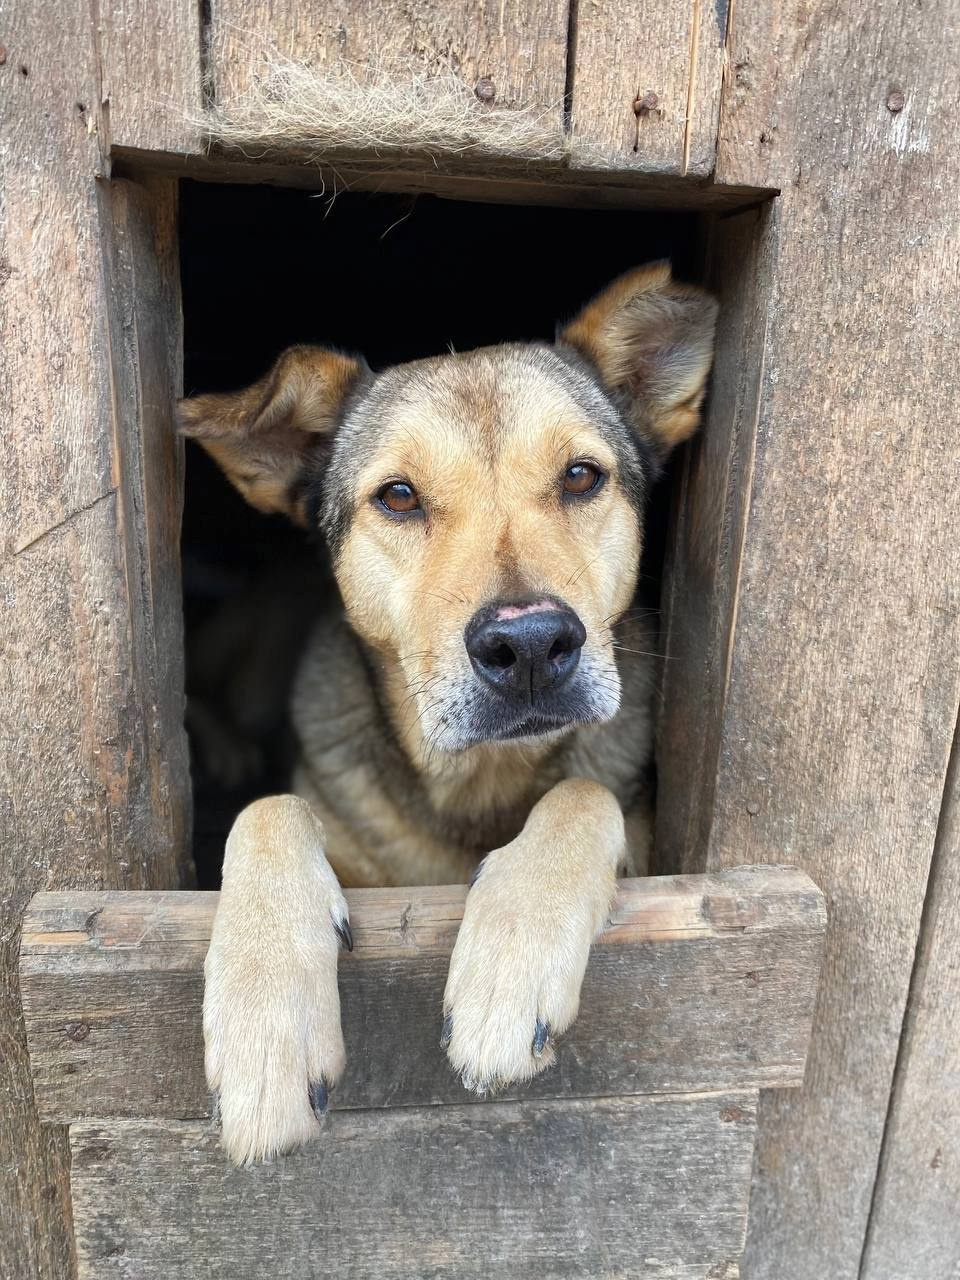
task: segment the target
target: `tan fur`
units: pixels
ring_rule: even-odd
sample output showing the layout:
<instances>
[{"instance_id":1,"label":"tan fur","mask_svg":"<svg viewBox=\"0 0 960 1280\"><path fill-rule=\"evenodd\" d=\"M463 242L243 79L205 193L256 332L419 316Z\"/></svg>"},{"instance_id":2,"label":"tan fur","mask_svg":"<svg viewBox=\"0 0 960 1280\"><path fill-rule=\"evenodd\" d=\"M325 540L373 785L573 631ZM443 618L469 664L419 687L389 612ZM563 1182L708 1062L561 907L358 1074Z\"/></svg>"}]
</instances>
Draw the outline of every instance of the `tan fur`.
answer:
<instances>
[{"instance_id":1,"label":"tan fur","mask_svg":"<svg viewBox=\"0 0 960 1280\"><path fill-rule=\"evenodd\" d=\"M308 1082L337 1083L345 1063L337 982L338 939L333 926L349 919L346 901L324 854L324 829L307 803L293 795L260 800L240 814L228 838L221 895L205 966L204 1030L207 1080L218 1095L223 1147L234 1162L248 1164L292 1149L318 1135L317 1119L308 1102Z\"/></svg>"},{"instance_id":2,"label":"tan fur","mask_svg":"<svg viewBox=\"0 0 960 1280\"><path fill-rule=\"evenodd\" d=\"M713 299L698 288L672 281L669 263L661 262L643 266L619 278L591 303L562 331L562 337L594 361L611 388L630 388L642 412L647 411L654 439L666 452L692 435L698 424L707 375L712 360L716 305Z\"/></svg>"},{"instance_id":3,"label":"tan fur","mask_svg":"<svg viewBox=\"0 0 960 1280\"><path fill-rule=\"evenodd\" d=\"M468 790L482 800L492 789L511 788L520 760L546 755L549 741L514 752L500 745L452 760L436 753L437 717L429 692L437 679L458 663L465 665L462 635L468 620L484 601L526 593L560 596L569 602L588 627L587 651L608 655L612 636L604 621L623 613L632 599L640 549L640 529L626 496L615 484L573 514L564 512L555 494L557 479L571 457L587 456L612 469L615 460L608 445L547 378L503 368L494 356L481 353L421 363L416 387L384 429L377 455L357 479L357 499L394 474L405 476L435 500L429 537L418 536L387 522L371 504L358 500L357 515L338 564L337 577L350 621L381 658L393 722L407 753L423 775L434 803L441 807L469 805ZM482 434L464 431L464 423L480 426Z\"/></svg>"},{"instance_id":4,"label":"tan fur","mask_svg":"<svg viewBox=\"0 0 960 1280\"><path fill-rule=\"evenodd\" d=\"M361 369L357 361L325 348L300 346L286 350L266 376L246 389L233 393L204 395L180 401L177 421L182 434L199 440L249 504L265 514L283 513L302 526L306 517L296 485L316 441L332 431L339 407Z\"/></svg>"},{"instance_id":5,"label":"tan fur","mask_svg":"<svg viewBox=\"0 0 960 1280\"><path fill-rule=\"evenodd\" d=\"M444 998L450 1061L467 1087L482 1092L536 1075L554 1060L553 1042L575 1019L590 946L606 919L616 886L616 870L624 848L624 818L612 792L596 783L573 778L556 784L533 808L521 833L511 844L488 855L470 894L452 958ZM547 1037L542 1044L533 1045L538 1021Z\"/></svg>"},{"instance_id":6,"label":"tan fur","mask_svg":"<svg viewBox=\"0 0 960 1280\"><path fill-rule=\"evenodd\" d=\"M641 772L650 752L653 636L645 615L629 615L641 549L641 525L631 486L643 485L640 454L629 430L661 454L693 428L707 375L716 305L698 290L674 284L663 264L623 276L566 328L562 340L586 355L615 400L576 357L542 347L499 347L399 366L362 385L360 364L321 349L294 349L249 391L185 402L180 418L256 505L304 520L309 476L326 466L319 516L334 546L334 569L349 624L334 611L321 622L305 658L294 697L294 718L302 749L292 795L261 802L240 814L227 844L223 893L207 967L205 1018L209 1083L220 1093L225 1148L238 1163L259 1159L315 1136L318 1126L307 1100L307 1081L335 1082L344 1067L335 978L338 924L347 912L338 885L463 881L487 854L470 897L451 965L445 1001L448 1056L468 1087L485 1090L530 1077L552 1061L552 1041L575 1018L588 950L611 902L616 869L645 870L650 829ZM487 704L464 643L469 620L492 602L543 599L572 608L586 629L575 677L581 700L557 729L510 739L483 730ZM585 459L607 476L588 499L569 501L562 496L565 470ZM376 501L385 484L410 483L422 499L415 518L395 519ZM343 396L359 385L339 419Z\"/></svg>"}]
</instances>

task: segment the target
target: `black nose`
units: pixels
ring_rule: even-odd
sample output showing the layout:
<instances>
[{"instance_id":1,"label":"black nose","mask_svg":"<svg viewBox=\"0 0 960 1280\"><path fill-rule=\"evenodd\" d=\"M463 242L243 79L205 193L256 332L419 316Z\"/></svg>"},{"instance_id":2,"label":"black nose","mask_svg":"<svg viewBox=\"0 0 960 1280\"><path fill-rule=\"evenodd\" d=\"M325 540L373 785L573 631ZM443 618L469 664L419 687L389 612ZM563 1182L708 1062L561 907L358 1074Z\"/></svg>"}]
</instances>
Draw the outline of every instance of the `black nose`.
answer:
<instances>
[{"instance_id":1,"label":"black nose","mask_svg":"<svg viewBox=\"0 0 960 1280\"><path fill-rule=\"evenodd\" d=\"M546 606L502 603L484 608L473 617L465 632L465 644L475 670L486 683L505 695L527 700L546 691L557 689L567 681L577 667L586 632L581 620L570 608L551 602Z\"/></svg>"}]
</instances>

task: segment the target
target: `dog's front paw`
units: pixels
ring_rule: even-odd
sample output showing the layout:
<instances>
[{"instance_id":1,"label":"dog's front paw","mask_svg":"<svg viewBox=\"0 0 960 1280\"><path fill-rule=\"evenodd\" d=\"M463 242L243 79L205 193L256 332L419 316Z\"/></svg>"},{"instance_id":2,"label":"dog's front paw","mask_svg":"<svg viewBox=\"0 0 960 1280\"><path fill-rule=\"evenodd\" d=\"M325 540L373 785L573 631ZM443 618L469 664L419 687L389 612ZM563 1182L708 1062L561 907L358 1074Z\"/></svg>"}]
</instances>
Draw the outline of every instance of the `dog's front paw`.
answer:
<instances>
[{"instance_id":1,"label":"dog's front paw","mask_svg":"<svg viewBox=\"0 0 960 1280\"><path fill-rule=\"evenodd\" d=\"M583 914L559 921L542 904L525 893L508 866L509 850L500 850L488 857L469 897L452 957L444 1001L443 1043L451 1063L467 1088L484 1093L534 1076L554 1061L553 1040L573 1022L578 1011L580 991L595 927Z\"/></svg>"},{"instance_id":2,"label":"dog's front paw","mask_svg":"<svg viewBox=\"0 0 960 1280\"><path fill-rule=\"evenodd\" d=\"M270 850L260 852L258 865L244 862L241 849L235 850L229 884L226 877L205 966L204 1031L207 1082L217 1098L223 1148L235 1163L245 1165L287 1152L317 1137L330 1092L346 1066L336 974L340 947L353 948L346 903L338 884L322 853L298 868L299 883L288 882L294 859L271 859Z\"/></svg>"},{"instance_id":3,"label":"dog's front paw","mask_svg":"<svg viewBox=\"0 0 960 1280\"><path fill-rule=\"evenodd\" d=\"M441 1042L466 1088L483 1093L534 1077L554 1061L553 1041L569 1027L578 1013L581 986L596 925L581 912L560 922L546 916L536 903L520 901L491 887L499 867L488 859L483 871L487 893L478 885L472 889L453 954L444 999L444 1019Z\"/></svg>"},{"instance_id":4,"label":"dog's front paw","mask_svg":"<svg viewBox=\"0 0 960 1280\"><path fill-rule=\"evenodd\" d=\"M337 934L332 920L312 945L277 949L267 957L256 957L242 939L211 944L205 967L204 1035L207 1081L217 1098L224 1150L235 1163L244 1165L285 1153L317 1137L329 1092L342 1074L345 1062L337 981Z\"/></svg>"},{"instance_id":5,"label":"dog's front paw","mask_svg":"<svg viewBox=\"0 0 960 1280\"><path fill-rule=\"evenodd\" d=\"M444 999L443 1047L466 1087L483 1093L534 1077L554 1060L554 1042L576 1018L591 943L605 921L615 890L615 869L624 845L623 819L615 798L599 784L580 779L561 782L535 806L522 833L511 844L488 855L474 879L453 953Z\"/></svg>"}]
</instances>

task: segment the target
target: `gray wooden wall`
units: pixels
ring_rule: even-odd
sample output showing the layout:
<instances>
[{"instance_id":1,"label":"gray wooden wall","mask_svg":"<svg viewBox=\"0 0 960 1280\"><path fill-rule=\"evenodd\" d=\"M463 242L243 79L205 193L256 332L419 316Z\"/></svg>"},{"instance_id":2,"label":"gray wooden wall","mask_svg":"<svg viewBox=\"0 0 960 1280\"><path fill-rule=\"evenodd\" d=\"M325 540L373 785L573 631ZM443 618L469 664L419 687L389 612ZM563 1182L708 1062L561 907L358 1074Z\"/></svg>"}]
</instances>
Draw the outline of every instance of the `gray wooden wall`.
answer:
<instances>
[{"instance_id":1,"label":"gray wooden wall","mask_svg":"<svg viewBox=\"0 0 960 1280\"><path fill-rule=\"evenodd\" d=\"M569 84L570 160L551 174L492 166L488 178L451 164L382 164L374 182L511 199L747 207L762 188L781 191L766 209L717 219L711 265L729 315L707 433L689 455L676 521L663 726L661 855L667 868L712 869L742 862L796 862L827 891L832 920L806 1089L762 1097L746 1280L935 1280L960 1265L960 1106L956 1081L960 849L956 772L947 774L960 694L957 410L960 134L960 0L718 4L541 3L401 5L212 0L206 19L194 0L130 1L121 7L22 0L0 30L4 157L0 294L5 461L0 473L0 815L0 1257L11 1280L73 1274L65 1133L38 1124L27 1071L15 967L21 916L34 889L171 887L180 882L188 806L181 708L175 544L180 474L167 411L179 379L174 175L315 183L317 175L291 163L207 159L190 115L241 90L261 44L320 61L344 42L400 68L413 50L453 49L465 76L490 75L503 99L556 112ZM650 90L659 105L638 120L633 99Z\"/></svg>"}]
</instances>

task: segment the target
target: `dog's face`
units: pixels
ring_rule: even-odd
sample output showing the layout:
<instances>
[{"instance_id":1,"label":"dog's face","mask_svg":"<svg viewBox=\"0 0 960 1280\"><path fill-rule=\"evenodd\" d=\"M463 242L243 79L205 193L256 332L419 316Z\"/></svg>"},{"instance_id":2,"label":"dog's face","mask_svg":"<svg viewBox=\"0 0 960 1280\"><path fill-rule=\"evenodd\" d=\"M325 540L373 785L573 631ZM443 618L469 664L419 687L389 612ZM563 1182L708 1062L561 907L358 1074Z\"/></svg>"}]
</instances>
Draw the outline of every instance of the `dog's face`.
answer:
<instances>
[{"instance_id":1,"label":"dog's face","mask_svg":"<svg viewBox=\"0 0 960 1280\"><path fill-rule=\"evenodd\" d=\"M402 733L422 758L495 742L546 741L576 725L611 719L619 707L620 686L610 628L633 598L641 546L643 501L655 470L667 450L695 429L711 356L716 304L700 290L672 283L668 267L657 263L616 281L561 333L558 345L508 345L414 362L373 374L354 359L320 348L293 348L261 383L233 395L199 397L181 404L181 426L205 445L243 495L261 510L284 510L300 523L321 525L328 539L347 614L357 633L382 657L388 693Z\"/></svg>"}]
</instances>

